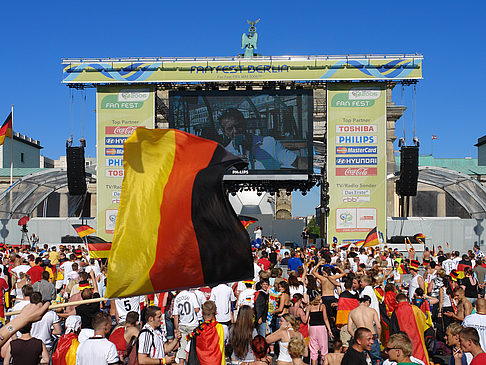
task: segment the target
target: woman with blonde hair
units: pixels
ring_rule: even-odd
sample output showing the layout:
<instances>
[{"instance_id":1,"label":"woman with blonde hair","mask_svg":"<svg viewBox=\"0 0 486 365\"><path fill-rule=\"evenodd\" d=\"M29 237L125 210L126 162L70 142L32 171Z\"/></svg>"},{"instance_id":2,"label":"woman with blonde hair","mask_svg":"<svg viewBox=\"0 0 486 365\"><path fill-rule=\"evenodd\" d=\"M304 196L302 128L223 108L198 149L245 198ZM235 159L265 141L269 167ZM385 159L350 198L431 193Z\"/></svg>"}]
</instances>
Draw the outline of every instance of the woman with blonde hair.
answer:
<instances>
[{"instance_id":1,"label":"woman with blonde hair","mask_svg":"<svg viewBox=\"0 0 486 365\"><path fill-rule=\"evenodd\" d=\"M328 353L328 338L333 339L333 336L327 315L326 306L322 303L320 294L308 305L306 312L306 320L309 325L309 344L311 364L316 365L318 357L318 351L320 350L322 358Z\"/></svg>"},{"instance_id":2,"label":"woman with blonde hair","mask_svg":"<svg viewBox=\"0 0 486 365\"><path fill-rule=\"evenodd\" d=\"M292 359L293 365L305 365L304 360L303 362L303 357L306 357L308 353L308 349L306 344L304 340L300 338L294 337L290 340L288 347L288 352Z\"/></svg>"},{"instance_id":3,"label":"woman with blonde hair","mask_svg":"<svg viewBox=\"0 0 486 365\"><path fill-rule=\"evenodd\" d=\"M279 349L280 349L279 355L277 361L277 365L288 365L292 364L292 358L288 352L288 348L290 341L294 338L298 338L303 339L302 335L299 331L300 327L299 323L293 315L287 313L281 316L280 327L278 330L270 334L266 338L266 342L270 344L280 341Z\"/></svg>"}]
</instances>

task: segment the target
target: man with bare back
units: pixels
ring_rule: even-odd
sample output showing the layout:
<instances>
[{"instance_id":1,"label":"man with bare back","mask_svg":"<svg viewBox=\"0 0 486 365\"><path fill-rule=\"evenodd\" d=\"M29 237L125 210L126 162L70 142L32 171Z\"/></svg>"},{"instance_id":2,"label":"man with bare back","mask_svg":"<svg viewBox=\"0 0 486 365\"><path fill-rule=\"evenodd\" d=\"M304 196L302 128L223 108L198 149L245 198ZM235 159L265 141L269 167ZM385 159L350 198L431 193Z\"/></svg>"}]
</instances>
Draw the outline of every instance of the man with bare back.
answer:
<instances>
[{"instance_id":1,"label":"man with bare back","mask_svg":"<svg viewBox=\"0 0 486 365\"><path fill-rule=\"evenodd\" d=\"M342 361L344 354L342 351L343 347L342 343L339 339L335 339L332 345L334 351L335 352L326 354L324 358L324 364L322 365L340 365Z\"/></svg>"},{"instance_id":2,"label":"man with bare back","mask_svg":"<svg viewBox=\"0 0 486 365\"><path fill-rule=\"evenodd\" d=\"M372 363L375 364L379 361L381 362L381 352L379 340L381 333L381 328L380 319L376 311L370 307L371 299L368 295L365 295L359 299L359 306L351 311L348 318L347 329L350 334L354 336L355 329L362 327L369 329L373 336L374 341L369 353Z\"/></svg>"},{"instance_id":3,"label":"man with bare back","mask_svg":"<svg viewBox=\"0 0 486 365\"><path fill-rule=\"evenodd\" d=\"M336 269L340 271L339 274L332 275L331 267L327 265L323 267L322 275L318 273L318 268L327 263L322 259L314 268L311 272L321 283L322 298L323 304L325 304L328 313L331 317L335 317L336 314L337 302L338 301L334 294L335 287L341 284L336 280L338 280L347 274L339 267L335 266Z\"/></svg>"}]
</instances>

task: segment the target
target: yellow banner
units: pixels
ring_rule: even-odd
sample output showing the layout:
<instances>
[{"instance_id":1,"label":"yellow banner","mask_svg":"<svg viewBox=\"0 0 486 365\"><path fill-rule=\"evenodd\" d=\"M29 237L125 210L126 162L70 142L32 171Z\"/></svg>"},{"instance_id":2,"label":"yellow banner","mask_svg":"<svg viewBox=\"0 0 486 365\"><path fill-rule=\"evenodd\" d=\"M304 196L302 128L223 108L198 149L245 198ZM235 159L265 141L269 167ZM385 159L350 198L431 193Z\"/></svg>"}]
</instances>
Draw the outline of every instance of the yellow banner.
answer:
<instances>
[{"instance_id":1,"label":"yellow banner","mask_svg":"<svg viewBox=\"0 0 486 365\"><path fill-rule=\"evenodd\" d=\"M339 243L364 240L368 232L376 226L380 232L385 232L386 224L386 91L384 83L357 84L353 83L328 84L327 100L327 177L329 184L329 196L328 237L329 241L336 237Z\"/></svg>"},{"instance_id":2,"label":"yellow banner","mask_svg":"<svg viewBox=\"0 0 486 365\"><path fill-rule=\"evenodd\" d=\"M155 122L155 108L154 89L152 85L138 86L120 85L122 86L99 86L97 92L97 222L98 236L109 242L112 242L121 193L121 187L124 174L123 161L124 141L140 126L148 128L154 128Z\"/></svg>"},{"instance_id":3,"label":"yellow banner","mask_svg":"<svg viewBox=\"0 0 486 365\"><path fill-rule=\"evenodd\" d=\"M398 55L372 56L321 56L303 57L299 56L281 57L265 57L250 59L237 58L177 59L170 59L86 60L63 60L63 83L112 83L155 82L198 82L249 81L290 81L335 80L389 80L422 79L422 55Z\"/></svg>"}]
</instances>

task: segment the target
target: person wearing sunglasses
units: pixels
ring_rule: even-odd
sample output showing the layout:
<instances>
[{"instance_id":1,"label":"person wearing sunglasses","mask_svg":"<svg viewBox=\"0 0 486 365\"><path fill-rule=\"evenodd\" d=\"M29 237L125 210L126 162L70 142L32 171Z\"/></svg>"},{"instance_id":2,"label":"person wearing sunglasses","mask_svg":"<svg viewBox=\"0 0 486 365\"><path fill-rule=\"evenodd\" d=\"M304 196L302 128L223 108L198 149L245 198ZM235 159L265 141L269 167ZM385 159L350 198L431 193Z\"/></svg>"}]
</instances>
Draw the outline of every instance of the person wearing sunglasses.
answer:
<instances>
[{"instance_id":1,"label":"person wearing sunglasses","mask_svg":"<svg viewBox=\"0 0 486 365\"><path fill-rule=\"evenodd\" d=\"M385 352L388 352L389 360L397 363L397 365L416 365L417 362L412 361L411 357L413 350L413 345L411 340L406 333L401 332L391 335L389 338Z\"/></svg>"}]
</instances>

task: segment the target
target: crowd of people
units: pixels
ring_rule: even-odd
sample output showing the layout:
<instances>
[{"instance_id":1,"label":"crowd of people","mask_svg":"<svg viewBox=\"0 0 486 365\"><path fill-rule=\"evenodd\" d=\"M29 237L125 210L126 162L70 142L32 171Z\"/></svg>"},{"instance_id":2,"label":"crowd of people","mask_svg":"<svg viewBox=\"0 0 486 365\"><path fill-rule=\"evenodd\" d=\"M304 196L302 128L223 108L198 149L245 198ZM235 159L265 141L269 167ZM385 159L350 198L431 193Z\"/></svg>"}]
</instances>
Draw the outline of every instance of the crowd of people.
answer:
<instances>
[{"instance_id":1,"label":"crowd of people","mask_svg":"<svg viewBox=\"0 0 486 365\"><path fill-rule=\"evenodd\" d=\"M462 255L458 252L425 248L419 263L412 247L405 254L386 246L366 248L342 246L317 249L309 246L293 249L282 247L278 241L259 237L262 244L254 247L254 277L246 281L126 298L108 300L103 297L106 286L106 260L91 259L83 246L38 246L34 248L1 247L0 287L3 292L0 308L0 343L3 364L170 364L278 364L375 365L380 364L486 364L486 309L485 288L486 258L478 247ZM66 305L48 310L46 302ZM21 311L19 315L9 315L13 311Z\"/></svg>"}]
</instances>

